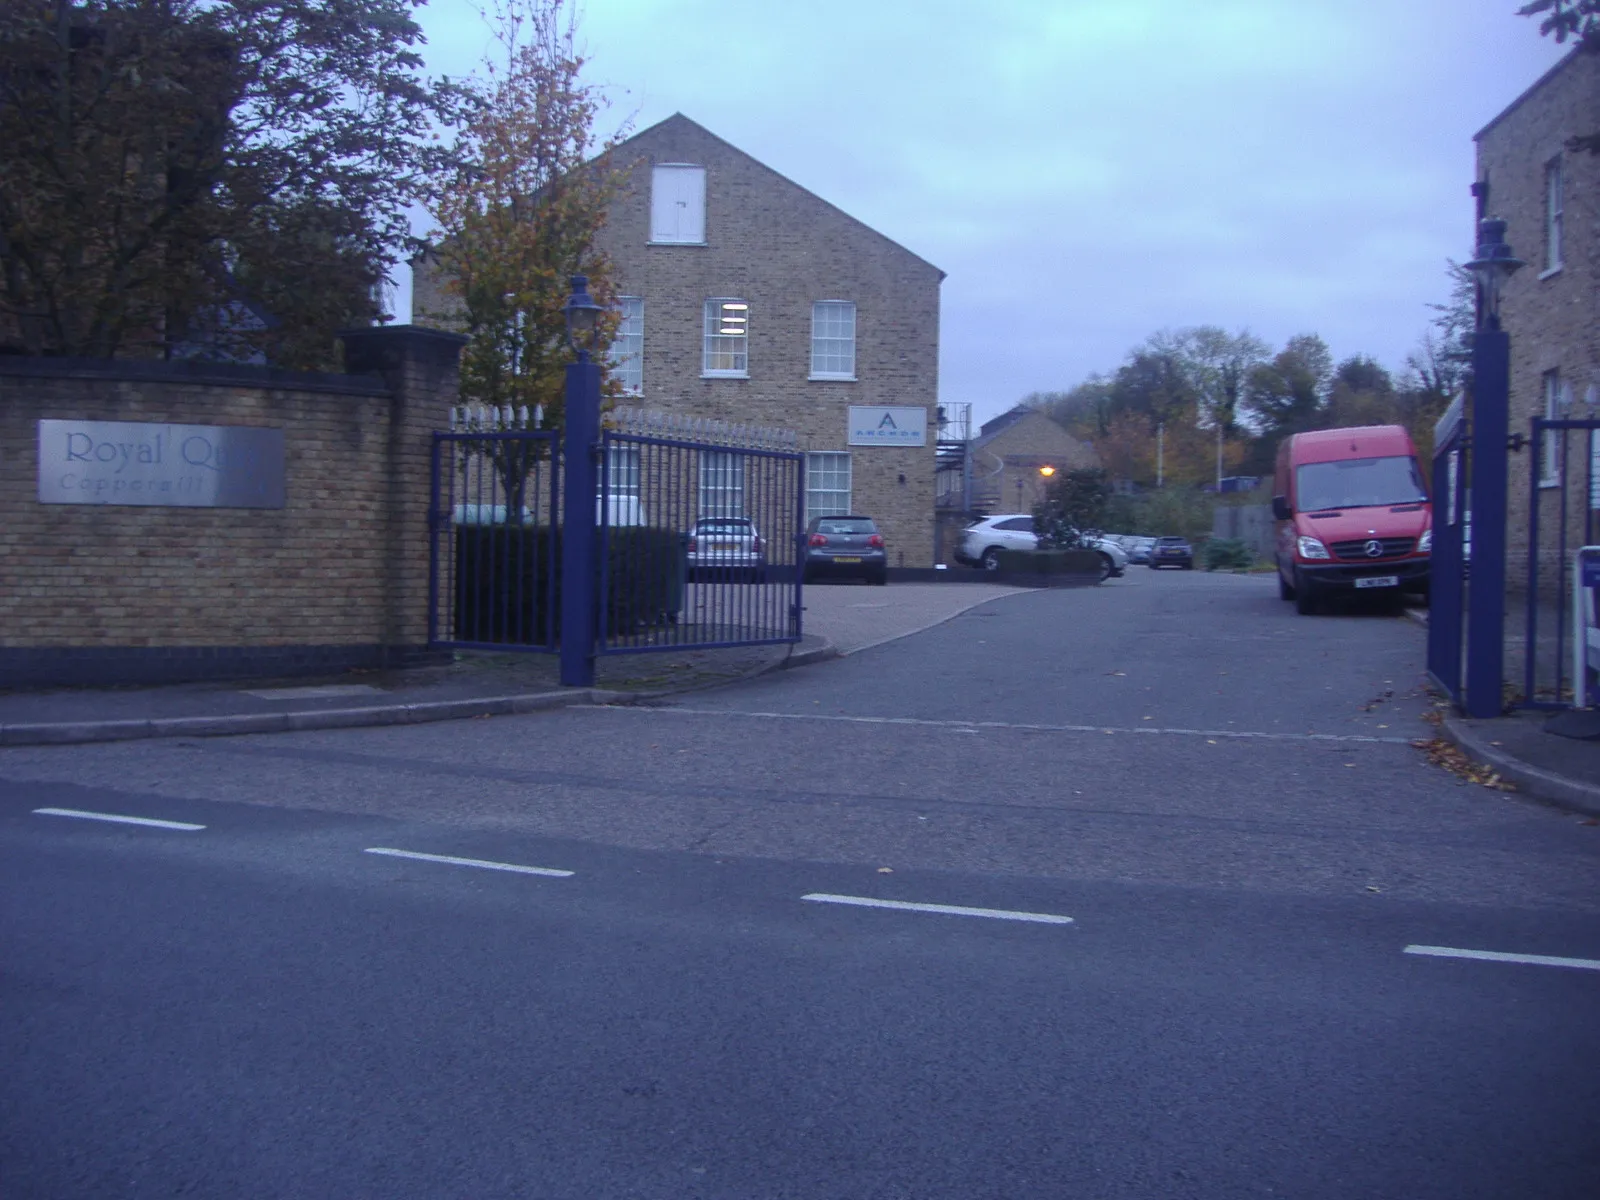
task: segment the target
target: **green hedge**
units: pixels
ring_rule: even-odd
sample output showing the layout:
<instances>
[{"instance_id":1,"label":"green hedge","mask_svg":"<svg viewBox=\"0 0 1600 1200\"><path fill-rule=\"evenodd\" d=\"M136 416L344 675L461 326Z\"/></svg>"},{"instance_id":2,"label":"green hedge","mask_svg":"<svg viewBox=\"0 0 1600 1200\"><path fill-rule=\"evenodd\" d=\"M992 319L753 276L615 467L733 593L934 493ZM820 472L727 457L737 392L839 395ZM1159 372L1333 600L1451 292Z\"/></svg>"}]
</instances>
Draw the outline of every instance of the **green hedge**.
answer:
<instances>
[{"instance_id":1,"label":"green hedge","mask_svg":"<svg viewBox=\"0 0 1600 1200\"><path fill-rule=\"evenodd\" d=\"M1001 549L996 554L1001 573L1072 576L1098 576L1102 567L1102 556L1098 551L1090 549L1056 550L1031 550Z\"/></svg>"},{"instance_id":2,"label":"green hedge","mask_svg":"<svg viewBox=\"0 0 1600 1200\"><path fill-rule=\"evenodd\" d=\"M560 632L561 531L547 526L463 525L455 527L455 583L453 636L455 640L520 645L553 645ZM675 530L644 527L620 527L608 532L607 595L600 601L606 636L624 635L674 619L682 608L685 561L683 537Z\"/></svg>"},{"instance_id":3,"label":"green hedge","mask_svg":"<svg viewBox=\"0 0 1600 1200\"><path fill-rule=\"evenodd\" d=\"M1212 538L1206 542L1202 554L1205 570L1212 571L1223 569L1238 569L1247 568L1253 565L1255 557L1251 548L1245 541L1234 539Z\"/></svg>"}]
</instances>

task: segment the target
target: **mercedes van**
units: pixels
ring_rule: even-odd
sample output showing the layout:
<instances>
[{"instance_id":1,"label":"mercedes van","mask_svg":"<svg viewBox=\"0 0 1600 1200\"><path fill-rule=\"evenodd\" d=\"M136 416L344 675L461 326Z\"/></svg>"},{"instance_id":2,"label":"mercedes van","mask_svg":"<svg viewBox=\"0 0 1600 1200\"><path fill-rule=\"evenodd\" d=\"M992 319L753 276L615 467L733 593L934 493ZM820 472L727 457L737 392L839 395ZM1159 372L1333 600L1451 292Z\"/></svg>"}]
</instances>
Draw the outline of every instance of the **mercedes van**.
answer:
<instances>
[{"instance_id":1,"label":"mercedes van","mask_svg":"<svg viewBox=\"0 0 1600 1200\"><path fill-rule=\"evenodd\" d=\"M1281 599L1293 600L1301 614L1314 613L1323 599L1336 594L1382 594L1400 602L1403 592L1427 593L1431 544L1431 506L1413 443L1403 426L1387 425L1323 430L1292 435L1279 444L1272 505L1276 526L1276 561Z\"/></svg>"}]
</instances>

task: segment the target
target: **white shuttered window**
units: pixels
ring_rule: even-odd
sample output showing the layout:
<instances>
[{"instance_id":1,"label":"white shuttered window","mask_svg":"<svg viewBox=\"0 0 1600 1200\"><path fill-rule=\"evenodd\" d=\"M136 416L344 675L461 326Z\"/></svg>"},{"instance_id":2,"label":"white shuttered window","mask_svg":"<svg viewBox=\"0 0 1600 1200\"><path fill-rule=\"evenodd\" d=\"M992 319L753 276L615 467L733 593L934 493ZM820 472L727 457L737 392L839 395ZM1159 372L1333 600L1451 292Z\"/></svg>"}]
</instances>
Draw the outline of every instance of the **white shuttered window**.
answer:
<instances>
[{"instance_id":1,"label":"white shuttered window","mask_svg":"<svg viewBox=\"0 0 1600 1200\"><path fill-rule=\"evenodd\" d=\"M654 244L705 244L705 168L691 165L668 164L655 166L652 175L652 197L650 242Z\"/></svg>"}]
</instances>

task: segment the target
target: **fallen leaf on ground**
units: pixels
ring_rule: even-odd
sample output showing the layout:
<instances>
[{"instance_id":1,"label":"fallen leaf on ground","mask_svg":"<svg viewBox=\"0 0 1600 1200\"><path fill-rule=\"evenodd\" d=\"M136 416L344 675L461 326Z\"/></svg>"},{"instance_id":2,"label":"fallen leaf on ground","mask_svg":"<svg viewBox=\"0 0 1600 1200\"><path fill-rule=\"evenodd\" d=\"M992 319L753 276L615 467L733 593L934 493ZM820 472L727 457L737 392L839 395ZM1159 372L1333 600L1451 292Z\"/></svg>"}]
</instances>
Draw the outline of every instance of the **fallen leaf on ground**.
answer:
<instances>
[{"instance_id":1,"label":"fallen leaf on ground","mask_svg":"<svg viewBox=\"0 0 1600 1200\"><path fill-rule=\"evenodd\" d=\"M1413 740L1410 744L1425 753L1431 764L1445 769L1464 781L1497 790L1511 792L1517 790L1514 784L1502 779L1498 773L1488 766L1475 762L1458 747L1442 738Z\"/></svg>"}]
</instances>

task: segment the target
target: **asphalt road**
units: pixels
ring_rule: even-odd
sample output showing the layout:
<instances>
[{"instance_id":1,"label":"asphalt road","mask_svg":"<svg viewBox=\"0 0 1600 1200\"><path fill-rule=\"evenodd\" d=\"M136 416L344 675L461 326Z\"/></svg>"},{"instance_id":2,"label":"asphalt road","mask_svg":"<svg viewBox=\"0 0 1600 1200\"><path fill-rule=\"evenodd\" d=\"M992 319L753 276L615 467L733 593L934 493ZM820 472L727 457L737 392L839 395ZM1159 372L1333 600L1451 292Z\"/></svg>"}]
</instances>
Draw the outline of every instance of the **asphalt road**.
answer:
<instances>
[{"instance_id":1,"label":"asphalt road","mask_svg":"<svg viewBox=\"0 0 1600 1200\"><path fill-rule=\"evenodd\" d=\"M1600 827L1441 772L1406 742L1425 735L1421 629L1378 612L1302 619L1262 579L1140 572L1098 588L1005 597L922 634L828 664L651 709L586 709L440 726L0 751L0 1197L510 1197L1591 1197L1600 1191ZM113 824L60 810L149 818L201 828ZM1439 949L1521 955L1517 961L1440 956Z\"/></svg>"}]
</instances>

